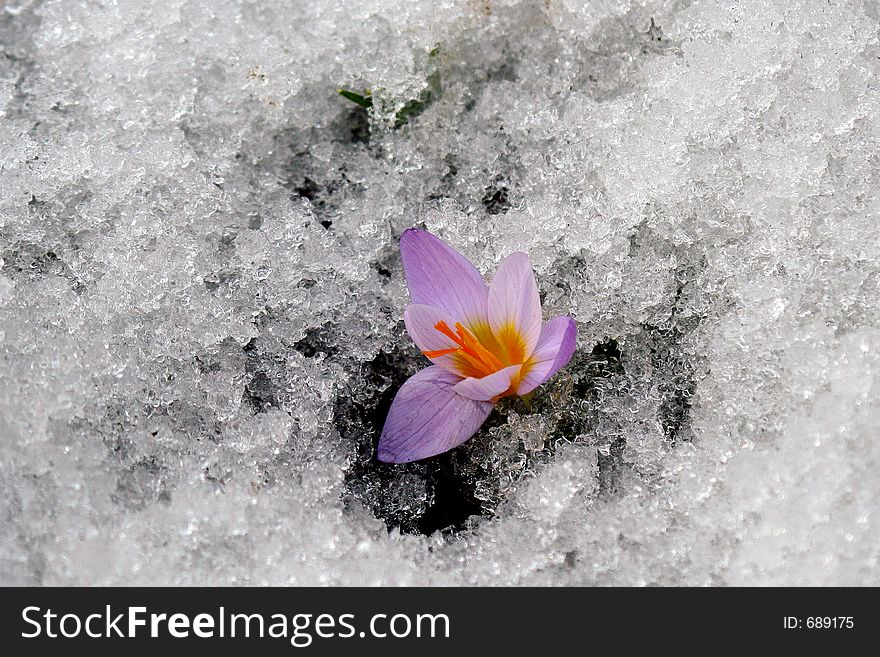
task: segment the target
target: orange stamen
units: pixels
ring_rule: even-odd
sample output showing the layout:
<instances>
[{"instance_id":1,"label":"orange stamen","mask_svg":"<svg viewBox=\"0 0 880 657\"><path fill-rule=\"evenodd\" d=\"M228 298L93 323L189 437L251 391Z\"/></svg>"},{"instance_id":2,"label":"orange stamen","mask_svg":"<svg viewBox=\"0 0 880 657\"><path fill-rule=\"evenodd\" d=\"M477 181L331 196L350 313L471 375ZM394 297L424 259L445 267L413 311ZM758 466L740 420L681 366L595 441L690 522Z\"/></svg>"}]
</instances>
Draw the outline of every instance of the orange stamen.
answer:
<instances>
[{"instance_id":1,"label":"orange stamen","mask_svg":"<svg viewBox=\"0 0 880 657\"><path fill-rule=\"evenodd\" d=\"M474 369L478 378L489 375L495 371L488 367L485 363L469 352L461 348L458 355L470 364Z\"/></svg>"},{"instance_id":2,"label":"orange stamen","mask_svg":"<svg viewBox=\"0 0 880 657\"><path fill-rule=\"evenodd\" d=\"M429 358L434 358L449 354L458 351L458 348L449 348L447 349L433 350L421 352Z\"/></svg>"},{"instance_id":3,"label":"orange stamen","mask_svg":"<svg viewBox=\"0 0 880 657\"><path fill-rule=\"evenodd\" d=\"M455 333L444 320L436 323L434 328L455 343L456 347L425 351L424 355L430 358L435 358L446 355L455 354L460 360L460 366L467 375L480 377L489 375L503 368L504 364L494 353L485 347L471 331L460 323L455 324Z\"/></svg>"},{"instance_id":4,"label":"orange stamen","mask_svg":"<svg viewBox=\"0 0 880 657\"><path fill-rule=\"evenodd\" d=\"M503 368L502 362L483 346L472 333L459 323L455 323L458 333L466 347L474 352L475 356L491 367L493 372Z\"/></svg>"},{"instance_id":5,"label":"orange stamen","mask_svg":"<svg viewBox=\"0 0 880 657\"><path fill-rule=\"evenodd\" d=\"M453 333L445 321L439 321L434 328L448 337L454 342L462 346L463 347L464 345L460 337Z\"/></svg>"}]
</instances>

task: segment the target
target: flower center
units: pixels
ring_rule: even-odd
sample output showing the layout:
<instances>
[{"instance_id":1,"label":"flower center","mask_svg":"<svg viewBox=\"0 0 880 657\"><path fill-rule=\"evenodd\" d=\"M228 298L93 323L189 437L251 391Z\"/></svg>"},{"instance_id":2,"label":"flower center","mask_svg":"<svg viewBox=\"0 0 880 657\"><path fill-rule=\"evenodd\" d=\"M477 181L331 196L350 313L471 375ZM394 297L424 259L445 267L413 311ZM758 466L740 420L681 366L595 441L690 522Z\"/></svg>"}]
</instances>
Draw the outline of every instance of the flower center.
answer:
<instances>
[{"instance_id":1,"label":"flower center","mask_svg":"<svg viewBox=\"0 0 880 657\"><path fill-rule=\"evenodd\" d=\"M483 345L475 335L460 323L454 324L457 331L453 332L445 321L440 321L433 327L458 345L457 347L423 352L430 359L449 354L455 354L460 360L461 369L465 375L481 378L502 369L506 366L502 359Z\"/></svg>"}]
</instances>

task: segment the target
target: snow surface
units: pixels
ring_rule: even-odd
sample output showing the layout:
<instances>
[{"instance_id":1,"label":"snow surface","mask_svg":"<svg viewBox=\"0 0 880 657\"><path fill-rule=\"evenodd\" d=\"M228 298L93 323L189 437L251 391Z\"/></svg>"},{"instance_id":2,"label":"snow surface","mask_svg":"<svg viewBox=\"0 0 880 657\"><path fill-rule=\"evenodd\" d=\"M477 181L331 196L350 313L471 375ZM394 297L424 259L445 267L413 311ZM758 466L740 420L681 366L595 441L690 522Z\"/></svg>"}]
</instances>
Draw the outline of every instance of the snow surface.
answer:
<instances>
[{"instance_id":1,"label":"snow surface","mask_svg":"<svg viewBox=\"0 0 880 657\"><path fill-rule=\"evenodd\" d=\"M880 230L880 50L877 0L763 0L708 2L681 0L354 0L343 3L277 0L7 0L0 4L0 576L2 584L851 584L880 584ZM531 400L504 403L475 439L445 457L411 466L387 466L372 459L377 433L397 386L425 363L405 334L401 316L407 300L396 241L404 228L422 225L449 241L488 272L515 249L531 254L548 316L571 313L579 323L579 351L571 365ZM340 88L374 93L369 112L336 94Z\"/></svg>"}]
</instances>

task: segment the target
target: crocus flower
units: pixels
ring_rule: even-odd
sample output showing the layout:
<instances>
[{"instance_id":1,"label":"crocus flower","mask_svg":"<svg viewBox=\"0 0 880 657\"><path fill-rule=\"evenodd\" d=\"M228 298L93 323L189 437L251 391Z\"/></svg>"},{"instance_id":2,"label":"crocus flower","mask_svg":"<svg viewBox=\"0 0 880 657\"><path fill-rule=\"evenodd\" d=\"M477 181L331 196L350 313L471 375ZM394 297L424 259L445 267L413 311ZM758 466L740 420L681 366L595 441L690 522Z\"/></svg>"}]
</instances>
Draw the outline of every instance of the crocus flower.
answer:
<instances>
[{"instance_id":1,"label":"crocus flower","mask_svg":"<svg viewBox=\"0 0 880 657\"><path fill-rule=\"evenodd\" d=\"M576 325L571 317L559 316L542 325L542 313L536 281L527 255L518 251L503 261L489 286L474 265L440 239L423 230L406 229L400 243L403 264L412 303L405 309L404 320L409 335L433 365L412 376L399 390L391 406L378 446L378 460L400 464L422 459L450 450L468 440L481 426L498 400L508 395L526 395L568 363L575 349Z\"/></svg>"}]
</instances>

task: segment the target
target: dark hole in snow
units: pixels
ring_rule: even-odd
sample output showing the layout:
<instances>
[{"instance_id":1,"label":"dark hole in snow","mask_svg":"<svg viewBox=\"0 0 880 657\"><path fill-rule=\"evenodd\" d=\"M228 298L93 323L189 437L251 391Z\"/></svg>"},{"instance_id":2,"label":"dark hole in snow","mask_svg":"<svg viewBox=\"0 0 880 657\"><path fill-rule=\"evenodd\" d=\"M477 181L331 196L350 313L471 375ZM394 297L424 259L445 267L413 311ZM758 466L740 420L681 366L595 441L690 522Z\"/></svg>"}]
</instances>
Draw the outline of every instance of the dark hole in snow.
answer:
<instances>
[{"instance_id":1,"label":"dark hole in snow","mask_svg":"<svg viewBox=\"0 0 880 657\"><path fill-rule=\"evenodd\" d=\"M681 352L683 333L677 326L662 328L645 325L646 340L653 366L667 375L657 384L662 398L659 413L659 419L665 435L672 445L681 440L690 440L689 423L691 407L691 399L696 389L697 384L693 366L689 359Z\"/></svg>"},{"instance_id":2,"label":"dark hole in snow","mask_svg":"<svg viewBox=\"0 0 880 657\"><path fill-rule=\"evenodd\" d=\"M370 129L369 114L362 108L354 106L341 113L330 125L329 128L336 140L342 143L355 144L368 144L370 137Z\"/></svg>"},{"instance_id":3,"label":"dark hole in snow","mask_svg":"<svg viewBox=\"0 0 880 657\"><path fill-rule=\"evenodd\" d=\"M279 396L280 390L279 386L270 376L272 368L266 361L266 355L261 353L256 337L247 343L243 348L246 355L245 372L251 376L245 386L242 398L255 412L263 412L272 407L279 407Z\"/></svg>"},{"instance_id":4,"label":"dark hole in snow","mask_svg":"<svg viewBox=\"0 0 880 657\"><path fill-rule=\"evenodd\" d=\"M319 191L319 187L316 182L307 176L304 176L302 183L294 187L294 191L301 197L313 202L317 198Z\"/></svg>"},{"instance_id":5,"label":"dark hole in snow","mask_svg":"<svg viewBox=\"0 0 880 657\"><path fill-rule=\"evenodd\" d=\"M450 535L471 527L478 519L492 516L507 496L503 486L517 480L534 461L552 459L554 439L583 441L581 435L595 426L595 421L585 415L576 400L571 403L563 402L569 409L550 433L551 438L544 450L526 451L517 433L500 439L492 433L492 429L505 426L512 411L521 416L550 411L551 397L546 389L539 389L530 405L517 398L502 400L478 433L461 447L433 458L410 464L384 464L375 459L376 448L389 408L399 388L424 362L406 352L397 352L382 354L364 366L362 392L384 390L361 397L357 394L339 396L335 416L336 426L344 438L356 444L357 455L346 476L346 503L349 507L358 502L366 507L389 528L405 533L430 535L437 531ZM580 354L567 373L554 384L565 388L567 379L574 379L573 397L594 399L597 380L622 372L617 341L608 340L597 345L591 353Z\"/></svg>"},{"instance_id":6,"label":"dark hole in snow","mask_svg":"<svg viewBox=\"0 0 880 657\"><path fill-rule=\"evenodd\" d=\"M614 375L623 373L623 367L621 363L621 351L617 340L608 338L594 346L586 362L586 376L580 380L578 390L581 396L587 396L591 386L597 378L606 379Z\"/></svg>"},{"instance_id":7,"label":"dark hole in snow","mask_svg":"<svg viewBox=\"0 0 880 657\"><path fill-rule=\"evenodd\" d=\"M648 29L645 34L647 38L650 42L655 42L659 43L663 41L663 31L661 26L655 23L653 16L650 20L650 24Z\"/></svg>"},{"instance_id":8,"label":"dark hole in snow","mask_svg":"<svg viewBox=\"0 0 880 657\"><path fill-rule=\"evenodd\" d=\"M388 246L381 251L376 261L370 264L383 279L390 279L394 271L402 268L399 249L395 241L395 244Z\"/></svg>"},{"instance_id":9,"label":"dark hole in snow","mask_svg":"<svg viewBox=\"0 0 880 657\"><path fill-rule=\"evenodd\" d=\"M409 357L405 352L382 353L363 367L364 393L370 384L376 392L384 384L391 384L384 390L360 399L358 395L340 395L335 414L336 425L343 437L357 443L357 456L346 475L346 505L350 506L357 501L364 505L391 530L396 528L404 533L429 535L439 530L445 533L456 532L467 526L470 518L482 512L482 506L475 494L475 481L465 475L461 467L462 448L419 462L399 465L382 463L375 458L376 448L389 408L399 388L422 364L419 359Z\"/></svg>"},{"instance_id":10,"label":"dark hole in snow","mask_svg":"<svg viewBox=\"0 0 880 657\"><path fill-rule=\"evenodd\" d=\"M295 349L307 358L311 358L319 354L323 354L327 356L331 356L337 354L337 348L332 345L332 337L328 328L309 328L305 333L305 337L293 344Z\"/></svg>"},{"instance_id":11,"label":"dark hole in snow","mask_svg":"<svg viewBox=\"0 0 880 657\"><path fill-rule=\"evenodd\" d=\"M503 183L486 188L485 193L482 199L482 203L487 213L493 215L505 213L510 209L509 194L508 188Z\"/></svg>"},{"instance_id":12,"label":"dark hole in snow","mask_svg":"<svg viewBox=\"0 0 880 657\"><path fill-rule=\"evenodd\" d=\"M277 404L275 397L275 387L264 372L256 371L246 385L243 397L244 401L256 411L261 412Z\"/></svg>"}]
</instances>

